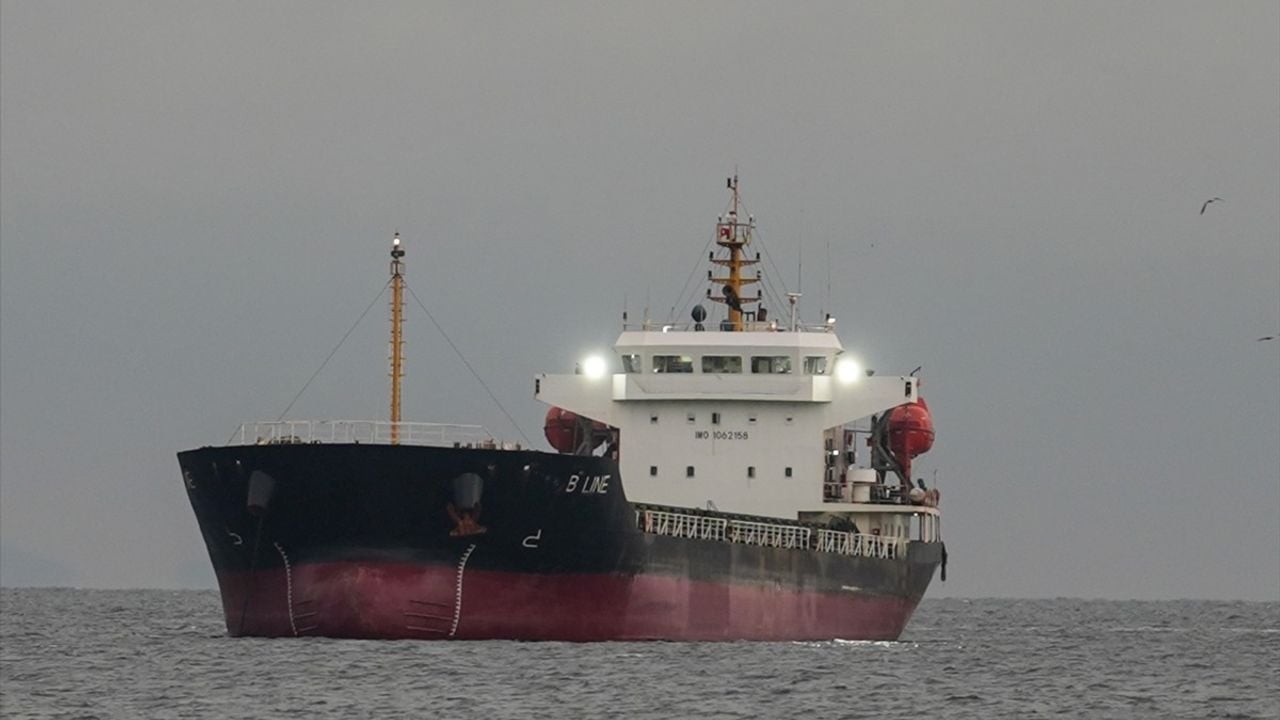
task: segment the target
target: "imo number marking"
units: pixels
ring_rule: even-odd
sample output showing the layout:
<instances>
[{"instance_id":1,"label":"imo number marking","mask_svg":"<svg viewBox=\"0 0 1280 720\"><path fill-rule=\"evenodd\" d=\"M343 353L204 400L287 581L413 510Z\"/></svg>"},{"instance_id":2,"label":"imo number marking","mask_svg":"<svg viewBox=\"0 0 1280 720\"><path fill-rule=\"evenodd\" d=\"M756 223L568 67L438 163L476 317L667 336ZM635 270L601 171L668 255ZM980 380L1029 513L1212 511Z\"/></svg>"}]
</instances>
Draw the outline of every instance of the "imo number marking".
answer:
<instances>
[{"instance_id":1,"label":"imo number marking","mask_svg":"<svg viewBox=\"0 0 1280 720\"><path fill-rule=\"evenodd\" d=\"M711 439L716 440L749 440L749 432L744 430L718 430L712 431L698 430L694 432L694 440L701 440Z\"/></svg>"}]
</instances>

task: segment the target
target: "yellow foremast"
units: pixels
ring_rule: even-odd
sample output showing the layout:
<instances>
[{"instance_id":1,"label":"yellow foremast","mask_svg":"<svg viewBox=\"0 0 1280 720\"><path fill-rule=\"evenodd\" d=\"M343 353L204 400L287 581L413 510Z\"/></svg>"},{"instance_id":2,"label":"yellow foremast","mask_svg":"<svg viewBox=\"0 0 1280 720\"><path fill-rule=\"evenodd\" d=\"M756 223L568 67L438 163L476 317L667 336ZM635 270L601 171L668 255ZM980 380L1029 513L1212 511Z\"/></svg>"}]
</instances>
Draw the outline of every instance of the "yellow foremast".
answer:
<instances>
[{"instance_id":1,"label":"yellow foremast","mask_svg":"<svg viewBox=\"0 0 1280 720\"><path fill-rule=\"evenodd\" d=\"M728 250L729 258L716 258L713 253L710 260L712 264L728 268L728 277L717 277L708 271L708 280L723 286L721 296L716 296L708 289L707 299L726 304L728 308L727 330L744 331L744 314L754 317L754 313L745 313L743 305L759 302L759 297L745 298L741 292L745 285L759 282L759 277L743 277L742 268L759 263L759 257L750 260L745 257L745 247L750 244L754 223L753 217L744 223L739 220L739 209L740 203L737 174L726 181L732 193L732 203L728 215L718 219L716 241L719 246Z\"/></svg>"},{"instance_id":2,"label":"yellow foremast","mask_svg":"<svg viewBox=\"0 0 1280 720\"><path fill-rule=\"evenodd\" d=\"M401 246L400 233L396 232L393 239L390 268L392 292L391 305L391 315L392 331L390 344L391 380L390 421L391 444L399 444L399 424L401 420L401 379L403 375L403 348L402 325L403 289L403 272L404 264L402 260L405 253Z\"/></svg>"}]
</instances>

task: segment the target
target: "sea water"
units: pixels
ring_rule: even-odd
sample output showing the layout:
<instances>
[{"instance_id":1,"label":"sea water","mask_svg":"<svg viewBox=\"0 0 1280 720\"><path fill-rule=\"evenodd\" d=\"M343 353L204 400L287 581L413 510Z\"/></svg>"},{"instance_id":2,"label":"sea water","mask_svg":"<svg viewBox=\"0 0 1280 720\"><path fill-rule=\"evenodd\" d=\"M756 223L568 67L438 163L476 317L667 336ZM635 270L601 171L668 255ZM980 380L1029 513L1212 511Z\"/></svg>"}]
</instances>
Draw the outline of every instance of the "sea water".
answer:
<instances>
[{"instance_id":1,"label":"sea water","mask_svg":"<svg viewBox=\"0 0 1280 720\"><path fill-rule=\"evenodd\" d=\"M212 591L4 589L0 591L0 715L6 718L584 718L611 717L639 718L1280 718L1280 603L1181 601L1166 602L986 599L925 599L899 642L683 643L573 643L384 641L227 638L218 595Z\"/></svg>"}]
</instances>

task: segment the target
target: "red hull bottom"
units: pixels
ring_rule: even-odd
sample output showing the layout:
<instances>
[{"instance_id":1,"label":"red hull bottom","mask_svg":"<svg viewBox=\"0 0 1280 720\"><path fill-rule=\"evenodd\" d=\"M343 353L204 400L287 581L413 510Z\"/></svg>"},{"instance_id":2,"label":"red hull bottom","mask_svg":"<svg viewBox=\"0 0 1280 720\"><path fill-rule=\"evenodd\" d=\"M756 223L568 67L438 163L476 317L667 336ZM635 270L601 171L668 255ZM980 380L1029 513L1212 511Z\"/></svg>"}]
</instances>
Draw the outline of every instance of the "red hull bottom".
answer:
<instances>
[{"instance_id":1,"label":"red hull bottom","mask_svg":"<svg viewBox=\"0 0 1280 720\"><path fill-rule=\"evenodd\" d=\"M233 635L280 637L308 635L372 639L498 639L581 641L630 640L892 640L898 637L916 606L915 598L824 593L759 585L712 583L660 575L532 574L465 569L465 555L461 567L361 562L328 562L245 573L221 574L219 578L228 631Z\"/></svg>"}]
</instances>

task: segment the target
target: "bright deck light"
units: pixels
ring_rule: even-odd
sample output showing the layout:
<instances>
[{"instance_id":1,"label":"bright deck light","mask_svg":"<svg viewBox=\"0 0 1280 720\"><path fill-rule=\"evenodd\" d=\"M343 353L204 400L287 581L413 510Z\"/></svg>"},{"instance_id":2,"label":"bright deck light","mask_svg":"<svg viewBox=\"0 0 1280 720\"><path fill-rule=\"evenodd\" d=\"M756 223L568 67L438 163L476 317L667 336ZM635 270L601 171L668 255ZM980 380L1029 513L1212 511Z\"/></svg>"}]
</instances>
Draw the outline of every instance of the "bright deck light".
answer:
<instances>
[{"instance_id":1,"label":"bright deck light","mask_svg":"<svg viewBox=\"0 0 1280 720\"><path fill-rule=\"evenodd\" d=\"M583 372L588 378L597 379L603 377L607 371L607 366L603 357L596 355L585 358L583 365Z\"/></svg>"},{"instance_id":2,"label":"bright deck light","mask_svg":"<svg viewBox=\"0 0 1280 720\"><path fill-rule=\"evenodd\" d=\"M851 358L846 357L837 361L835 369L835 374L838 380L844 384L849 384L857 381L861 377L862 372L858 362Z\"/></svg>"}]
</instances>

